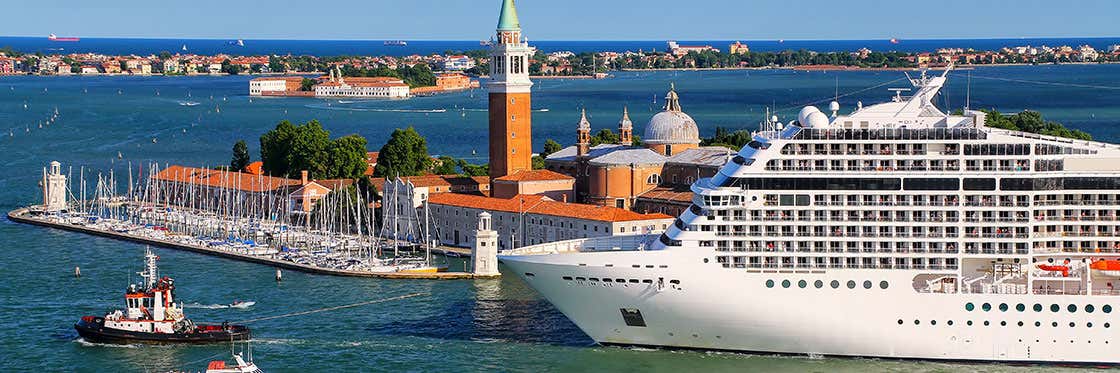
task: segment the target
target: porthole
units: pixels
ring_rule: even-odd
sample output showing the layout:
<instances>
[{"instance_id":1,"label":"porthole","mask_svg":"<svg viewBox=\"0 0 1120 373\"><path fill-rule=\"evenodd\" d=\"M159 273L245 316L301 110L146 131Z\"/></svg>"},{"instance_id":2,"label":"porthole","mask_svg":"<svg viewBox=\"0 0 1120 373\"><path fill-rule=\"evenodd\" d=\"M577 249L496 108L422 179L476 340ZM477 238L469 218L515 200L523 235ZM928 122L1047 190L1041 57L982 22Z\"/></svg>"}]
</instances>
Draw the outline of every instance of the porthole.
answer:
<instances>
[{"instance_id":1,"label":"porthole","mask_svg":"<svg viewBox=\"0 0 1120 373\"><path fill-rule=\"evenodd\" d=\"M847 287L850 289L854 289L856 286L857 285L855 281L853 280L849 280L847 283Z\"/></svg>"},{"instance_id":2,"label":"porthole","mask_svg":"<svg viewBox=\"0 0 1120 373\"><path fill-rule=\"evenodd\" d=\"M769 288L773 288L774 286L774 281L772 280L767 280L766 283L766 287Z\"/></svg>"},{"instance_id":3,"label":"porthole","mask_svg":"<svg viewBox=\"0 0 1120 373\"><path fill-rule=\"evenodd\" d=\"M709 259L708 258L704 258L703 261L703 263L709 263Z\"/></svg>"},{"instance_id":4,"label":"porthole","mask_svg":"<svg viewBox=\"0 0 1120 373\"><path fill-rule=\"evenodd\" d=\"M1071 328L1075 327L1075 323L1074 322L1070 322L1069 325Z\"/></svg>"},{"instance_id":5,"label":"porthole","mask_svg":"<svg viewBox=\"0 0 1120 373\"><path fill-rule=\"evenodd\" d=\"M865 280L863 283L863 287L866 289L870 289L872 286L872 282L870 281Z\"/></svg>"},{"instance_id":6,"label":"porthole","mask_svg":"<svg viewBox=\"0 0 1120 373\"><path fill-rule=\"evenodd\" d=\"M1026 311L1025 310L1025 305L1021 303L1016 305L1016 310L1020 312Z\"/></svg>"},{"instance_id":7,"label":"porthole","mask_svg":"<svg viewBox=\"0 0 1120 373\"><path fill-rule=\"evenodd\" d=\"M808 283L804 280L800 280L798 283L798 286L801 288L806 288L807 284Z\"/></svg>"},{"instance_id":8,"label":"porthole","mask_svg":"<svg viewBox=\"0 0 1120 373\"><path fill-rule=\"evenodd\" d=\"M1086 325L1087 328L1091 328L1093 327L1093 323L1089 322Z\"/></svg>"},{"instance_id":9,"label":"porthole","mask_svg":"<svg viewBox=\"0 0 1120 373\"><path fill-rule=\"evenodd\" d=\"M1038 303L1034 304L1033 309L1036 312L1040 312L1043 310L1043 306L1040 304L1036 304Z\"/></svg>"},{"instance_id":10,"label":"porthole","mask_svg":"<svg viewBox=\"0 0 1120 373\"><path fill-rule=\"evenodd\" d=\"M1006 312L1008 309L1008 305L1005 303L1001 303L999 306L1000 311L1002 312Z\"/></svg>"},{"instance_id":11,"label":"porthole","mask_svg":"<svg viewBox=\"0 0 1120 373\"><path fill-rule=\"evenodd\" d=\"M1105 328L1110 328L1110 323L1107 323L1107 322L1103 324Z\"/></svg>"},{"instance_id":12,"label":"porthole","mask_svg":"<svg viewBox=\"0 0 1120 373\"><path fill-rule=\"evenodd\" d=\"M1024 326L1024 323L1021 321L1020 321L1016 324L1020 327Z\"/></svg>"},{"instance_id":13,"label":"porthole","mask_svg":"<svg viewBox=\"0 0 1120 373\"><path fill-rule=\"evenodd\" d=\"M990 322L986 320L985 322L984 320L984 326L989 326L990 324Z\"/></svg>"},{"instance_id":14,"label":"porthole","mask_svg":"<svg viewBox=\"0 0 1120 373\"><path fill-rule=\"evenodd\" d=\"M937 321L935 320L931 320L930 323L932 325L936 325L937 323Z\"/></svg>"},{"instance_id":15,"label":"porthole","mask_svg":"<svg viewBox=\"0 0 1120 373\"><path fill-rule=\"evenodd\" d=\"M948 322L947 320L947 325L951 326L955 323L951 320L949 320Z\"/></svg>"},{"instance_id":16,"label":"porthole","mask_svg":"<svg viewBox=\"0 0 1120 373\"><path fill-rule=\"evenodd\" d=\"M1077 311L1077 306L1073 304L1070 304L1067 308L1067 310L1071 313L1073 313Z\"/></svg>"},{"instance_id":17,"label":"porthole","mask_svg":"<svg viewBox=\"0 0 1120 373\"><path fill-rule=\"evenodd\" d=\"M1033 324L1037 327L1040 327L1041 326L1041 322L1037 321Z\"/></svg>"},{"instance_id":18,"label":"porthole","mask_svg":"<svg viewBox=\"0 0 1120 373\"><path fill-rule=\"evenodd\" d=\"M1084 310L1087 313L1093 313L1095 310L1095 306L1091 305L1093 304L1087 304L1089 305L1085 305Z\"/></svg>"},{"instance_id":19,"label":"porthole","mask_svg":"<svg viewBox=\"0 0 1120 373\"><path fill-rule=\"evenodd\" d=\"M920 320L915 319L914 322L915 325L920 325Z\"/></svg>"},{"instance_id":20,"label":"porthole","mask_svg":"<svg viewBox=\"0 0 1120 373\"><path fill-rule=\"evenodd\" d=\"M1111 313L1112 309L1111 305L1105 305L1103 306L1102 307L1102 312L1107 313Z\"/></svg>"},{"instance_id":21,"label":"porthole","mask_svg":"<svg viewBox=\"0 0 1120 373\"><path fill-rule=\"evenodd\" d=\"M1056 322L1052 322L1052 327L1057 327L1058 325L1058 323Z\"/></svg>"},{"instance_id":22,"label":"porthole","mask_svg":"<svg viewBox=\"0 0 1120 373\"><path fill-rule=\"evenodd\" d=\"M965 307L966 311L973 311L975 308L974 304L970 302L968 303L966 303Z\"/></svg>"},{"instance_id":23,"label":"porthole","mask_svg":"<svg viewBox=\"0 0 1120 373\"><path fill-rule=\"evenodd\" d=\"M1057 313L1055 312L1059 312L1060 308L1060 306L1056 304L1052 304L1050 308L1051 311Z\"/></svg>"},{"instance_id":24,"label":"porthole","mask_svg":"<svg viewBox=\"0 0 1120 373\"><path fill-rule=\"evenodd\" d=\"M972 326L973 325L973 321L969 320L965 323L969 326Z\"/></svg>"},{"instance_id":25,"label":"porthole","mask_svg":"<svg viewBox=\"0 0 1120 373\"><path fill-rule=\"evenodd\" d=\"M840 288L839 287L840 285L838 281L836 280L832 280L830 284L830 286L834 289Z\"/></svg>"},{"instance_id":26,"label":"porthole","mask_svg":"<svg viewBox=\"0 0 1120 373\"><path fill-rule=\"evenodd\" d=\"M1007 322L1006 324L1006 321L1001 321L1000 324L1002 326L1006 326Z\"/></svg>"},{"instance_id":27,"label":"porthole","mask_svg":"<svg viewBox=\"0 0 1120 373\"><path fill-rule=\"evenodd\" d=\"M886 289L889 287L889 283L886 281L880 281L879 286L882 289Z\"/></svg>"},{"instance_id":28,"label":"porthole","mask_svg":"<svg viewBox=\"0 0 1120 373\"><path fill-rule=\"evenodd\" d=\"M814 282L814 286L818 289L819 289L823 287L823 281L819 280L817 280Z\"/></svg>"},{"instance_id":29,"label":"porthole","mask_svg":"<svg viewBox=\"0 0 1120 373\"><path fill-rule=\"evenodd\" d=\"M988 303L984 303L982 306L982 310L986 312L987 312L991 310L991 305Z\"/></svg>"},{"instance_id":30,"label":"porthole","mask_svg":"<svg viewBox=\"0 0 1120 373\"><path fill-rule=\"evenodd\" d=\"M791 284L789 280L783 280L781 284L783 288L789 288Z\"/></svg>"},{"instance_id":31,"label":"porthole","mask_svg":"<svg viewBox=\"0 0 1120 373\"><path fill-rule=\"evenodd\" d=\"M897 323L900 325L901 325L905 322L901 319L898 319Z\"/></svg>"}]
</instances>

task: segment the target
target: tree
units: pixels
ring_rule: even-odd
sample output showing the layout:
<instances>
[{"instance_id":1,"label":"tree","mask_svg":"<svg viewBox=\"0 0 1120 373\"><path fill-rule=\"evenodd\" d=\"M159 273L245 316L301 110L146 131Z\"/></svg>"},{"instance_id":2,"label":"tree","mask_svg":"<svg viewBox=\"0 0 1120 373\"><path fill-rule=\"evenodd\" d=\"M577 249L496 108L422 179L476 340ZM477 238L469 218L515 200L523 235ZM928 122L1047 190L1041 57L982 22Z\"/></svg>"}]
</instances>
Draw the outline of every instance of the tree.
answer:
<instances>
[{"instance_id":1,"label":"tree","mask_svg":"<svg viewBox=\"0 0 1120 373\"><path fill-rule=\"evenodd\" d=\"M547 158L549 154L550 155L561 150L562 149L562 145L552 139L547 139L544 144L544 150L540 153L541 157Z\"/></svg>"},{"instance_id":2,"label":"tree","mask_svg":"<svg viewBox=\"0 0 1120 373\"><path fill-rule=\"evenodd\" d=\"M328 172L329 158L328 150L331 145L329 132L325 130L316 119L296 127L296 131L291 139L291 144L288 156L288 167L291 172L307 170L313 178L328 178L332 175Z\"/></svg>"},{"instance_id":3,"label":"tree","mask_svg":"<svg viewBox=\"0 0 1120 373\"><path fill-rule=\"evenodd\" d=\"M489 173L489 168L488 164L479 165L471 164L465 161L466 160L459 159L458 162L460 169L462 169L463 173L469 176L487 176Z\"/></svg>"},{"instance_id":4,"label":"tree","mask_svg":"<svg viewBox=\"0 0 1120 373\"><path fill-rule=\"evenodd\" d=\"M536 170L539 169L544 169L546 166L545 158L542 156L538 155L534 155L531 159L532 165L532 169Z\"/></svg>"},{"instance_id":5,"label":"tree","mask_svg":"<svg viewBox=\"0 0 1120 373\"><path fill-rule=\"evenodd\" d=\"M315 80L309 79L304 77L301 81L300 89L298 90L303 91L312 91L314 90Z\"/></svg>"},{"instance_id":6,"label":"tree","mask_svg":"<svg viewBox=\"0 0 1120 373\"><path fill-rule=\"evenodd\" d=\"M457 165L457 161L453 157L444 155L439 157L437 162L433 169L433 173L439 175L449 175L458 173Z\"/></svg>"},{"instance_id":7,"label":"tree","mask_svg":"<svg viewBox=\"0 0 1120 373\"><path fill-rule=\"evenodd\" d=\"M619 137L609 129L602 129L592 136L590 140L590 145L594 146L602 144L615 144L619 142Z\"/></svg>"},{"instance_id":8,"label":"tree","mask_svg":"<svg viewBox=\"0 0 1120 373\"><path fill-rule=\"evenodd\" d=\"M239 140L234 144L232 151L233 153L230 165L231 169L235 171L242 171L248 166L251 161L246 142L243 140Z\"/></svg>"},{"instance_id":9,"label":"tree","mask_svg":"<svg viewBox=\"0 0 1120 373\"><path fill-rule=\"evenodd\" d=\"M416 132L412 126L405 129L397 129L393 131L389 140L380 150L374 175L378 177L417 176L430 168L431 160L428 152L426 139Z\"/></svg>"},{"instance_id":10,"label":"tree","mask_svg":"<svg viewBox=\"0 0 1120 373\"><path fill-rule=\"evenodd\" d=\"M161 51L159 54L159 58L161 61L165 61L171 59L172 57L172 55L167 51Z\"/></svg>"},{"instance_id":11,"label":"tree","mask_svg":"<svg viewBox=\"0 0 1120 373\"><path fill-rule=\"evenodd\" d=\"M367 147L367 139L358 135L347 135L334 140L330 144L330 149L328 153L328 166L324 177L329 178L345 178L349 179L362 177L368 167L366 157Z\"/></svg>"},{"instance_id":12,"label":"tree","mask_svg":"<svg viewBox=\"0 0 1120 373\"><path fill-rule=\"evenodd\" d=\"M291 143L296 131L296 127L287 120L283 120L272 130L263 134L260 138L262 169L265 174L282 177L288 176L289 172L288 153Z\"/></svg>"}]
</instances>

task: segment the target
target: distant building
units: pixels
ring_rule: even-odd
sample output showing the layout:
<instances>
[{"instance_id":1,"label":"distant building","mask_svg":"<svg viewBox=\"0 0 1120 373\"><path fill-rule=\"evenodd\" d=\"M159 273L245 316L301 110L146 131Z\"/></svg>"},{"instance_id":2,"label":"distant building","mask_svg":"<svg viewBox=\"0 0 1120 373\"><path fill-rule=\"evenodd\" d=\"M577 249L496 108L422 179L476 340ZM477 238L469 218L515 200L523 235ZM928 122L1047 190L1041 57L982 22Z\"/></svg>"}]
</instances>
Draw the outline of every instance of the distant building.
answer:
<instances>
[{"instance_id":1,"label":"distant building","mask_svg":"<svg viewBox=\"0 0 1120 373\"><path fill-rule=\"evenodd\" d=\"M701 52L708 51L719 52L719 49L713 47L709 45L700 46L696 46L680 45L675 41L667 41L668 48L671 54L678 57L686 55L690 52Z\"/></svg>"},{"instance_id":2,"label":"distant building","mask_svg":"<svg viewBox=\"0 0 1120 373\"><path fill-rule=\"evenodd\" d=\"M746 44L742 44L741 42L737 41L729 45L729 54L745 54L749 53L749 48Z\"/></svg>"},{"instance_id":3,"label":"distant building","mask_svg":"<svg viewBox=\"0 0 1120 373\"><path fill-rule=\"evenodd\" d=\"M314 86L315 97L343 97L366 98L407 98L410 94L410 86L399 79L390 77L343 77L337 69L331 71L331 75Z\"/></svg>"},{"instance_id":4,"label":"distant building","mask_svg":"<svg viewBox=\"0 0 1120 373\"><path fill-rule=\"evenodd\" d=\"M15 73L15 60L8 57L0 56L0 74L11 74Z\"/></svg>"},{"instance_id":5,"label":"distant building","mask_svg":"<svg viewBox=\"0 0 1120 373\"><path fill-rule=\"evenodd\" d=\"M80 69L80 73L83 75L96 75L100 73L100 69L96 66L90 65L83 65Z\"/></svg>"},{"instance_id":6,"label":"distant building","mask_svg":"<svg viewBox=\"0 0 1120 373\"><path fill-rule=\"evenodd\" d=\"M443 63L444 70L448 70L457 71L470 69L475 67L475 63L469 56L463 55L456 55L452 56L448 56Z\"/></svg>"},{"instance_id":7,"label":"distant building","mask_svg":"<svg viewBox=\"0 0 1120 373\"><path fill-rule=\"evenodd\" d=\"M249 94L252 96L260 96L269 92L288 92L297 91L301 88L302 82L304 78L299 76L286 76L282 77L261 77L250 80L249 85Z\"/></svg>"}]
</instances>

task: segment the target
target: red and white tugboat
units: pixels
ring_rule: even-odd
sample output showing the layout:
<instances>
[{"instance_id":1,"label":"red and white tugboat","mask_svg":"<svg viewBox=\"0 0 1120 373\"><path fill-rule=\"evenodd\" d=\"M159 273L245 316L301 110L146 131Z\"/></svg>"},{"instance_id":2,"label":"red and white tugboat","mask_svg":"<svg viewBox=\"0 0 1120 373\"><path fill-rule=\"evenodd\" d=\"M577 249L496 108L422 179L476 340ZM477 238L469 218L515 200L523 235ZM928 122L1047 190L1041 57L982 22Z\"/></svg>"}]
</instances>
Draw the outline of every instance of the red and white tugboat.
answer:
<instances>
[{"instance_id":1,"label":"red and white tugboat","mask_svg":"<svg viewBox=\"0 0 1120 373\"><path fill-rule=\"evenodd\" d=\"M125 296L126 310L116 310L102 317L94 316L84 316L75 324L75 328L81 337L90 342L123 343L141 342L156 343L200 343L248 340L251 336L248 327L240 325L197 325L184 316L181 305L175 305L174 280L168 277L159 277L156 264L158 257L149 250L145 254L146 270L139 273L144 280L143 284L133 284L128 287Z\"/></svg>"}]
</instances>

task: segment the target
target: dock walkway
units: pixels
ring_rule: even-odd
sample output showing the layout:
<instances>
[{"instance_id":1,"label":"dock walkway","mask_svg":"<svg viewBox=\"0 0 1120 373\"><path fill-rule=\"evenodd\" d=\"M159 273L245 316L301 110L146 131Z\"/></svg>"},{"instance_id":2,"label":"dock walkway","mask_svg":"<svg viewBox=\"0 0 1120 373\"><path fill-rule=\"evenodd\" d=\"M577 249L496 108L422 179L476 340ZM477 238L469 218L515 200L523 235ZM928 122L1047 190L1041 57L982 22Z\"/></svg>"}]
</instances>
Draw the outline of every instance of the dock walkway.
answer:
<instances>
[{"instance_id":1,"label":"dock walkway","mask_svg":"<svg viewBox=\"0 0 1120 373\"><path fill-rule=\"evenodd\" d=\"M49 221L29 216L30 208L21 208L8 212L8 219L16 222L82 233L157 246L188 251L231 259L238 260L309 273L342 276L393 279L439 279L443 280L464 279L497 278L501 275L481 275L465 272L412 273L392 272L370 272L345 270L319 267L266 257L244 254L177 242L147 237L140 237L118 232L78 225Z\"/></svg>"}]
</instances>

